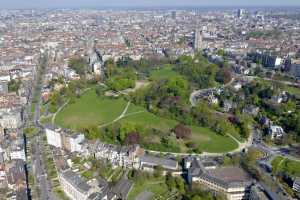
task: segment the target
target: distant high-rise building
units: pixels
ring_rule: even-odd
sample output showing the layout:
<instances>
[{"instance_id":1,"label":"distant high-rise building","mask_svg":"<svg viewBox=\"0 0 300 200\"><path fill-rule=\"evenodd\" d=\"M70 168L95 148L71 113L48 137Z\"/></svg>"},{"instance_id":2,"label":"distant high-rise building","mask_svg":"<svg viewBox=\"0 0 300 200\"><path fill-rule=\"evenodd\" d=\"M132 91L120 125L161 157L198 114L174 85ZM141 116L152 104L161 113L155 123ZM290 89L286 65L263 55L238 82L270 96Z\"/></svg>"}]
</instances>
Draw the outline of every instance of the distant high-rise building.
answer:
<instances>
[{"instance_id":1,"label":"distant high-rise building","mask_svg":"<svg viewBox=\"0 0 300 200\"><path fill-rule=\"evenodd\" d=\"M176 11L172 11L171 15L173 20L177 19L176 18Z\"/></svg>"},{"instance_id":2,"label":"distant high-rise building","mask_svg":"<svg viewBox=\"0 0 300 200\"><path fill-rule=\"evenodd\" d=\"M195 50L197 51L202 49L203 47L203 39L202 32L201 30L197 28L195 31L194 38L194 50Z\"/></svg>"},{"instance_id":3,"label":"distant high-rise building","mask_svg":"<svg viewBox=\"0 0 300 200\"><path fill-rule=\"evenodd\" d=\"M243 9L238 9L237 13L237 17L240 18L242 18L245 14L245 10Z\"/></svg>"}]
</instances>

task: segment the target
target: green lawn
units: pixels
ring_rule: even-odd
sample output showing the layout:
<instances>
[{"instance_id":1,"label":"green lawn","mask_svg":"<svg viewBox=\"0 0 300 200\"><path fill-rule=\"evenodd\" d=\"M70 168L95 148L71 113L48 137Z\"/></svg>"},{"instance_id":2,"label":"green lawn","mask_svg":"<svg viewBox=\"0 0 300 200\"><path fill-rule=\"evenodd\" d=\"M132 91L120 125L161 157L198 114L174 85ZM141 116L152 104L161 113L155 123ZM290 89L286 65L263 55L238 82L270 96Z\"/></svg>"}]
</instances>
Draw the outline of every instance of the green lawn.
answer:
<instances>
[{"instance_id":1,"label":"green lawn","mask_svg":"<svg viewBox=\"0 0 300 200\"><path fill-rule=\"evenodd\" d=\"M273 172L276 173L280 172L284 172L291 176L295 177L299 177L300 175L300 162L295 161L288 159L285 158L280 156L277 156L277 157L273 159L271 165L272 163Z\"/></svg>"},{"instance_id":2,"label":"green lawn","mask_svg":"<svg viewBox=\"0 0 300 200\"><path fill-rule=\"evenodd\" d=\"M227 152L234 149L238 147L238 144L230 138L219 135L207 128L203 127L192 126L192 137L190 141L196 142L201 150L207 152L214 152L218 153L223 152ZM155 115L144 110L145 112L129 116L123 119L123 121L127 121L132 122L136 124L142 125L144 127L150 127L158 129L165 131L169 131L171 129L176 126L177 122L175 120L171 120L159 117ZM143 108L140 109L143 110Z\"/></svg>"},{"instance_id":3,"label":"green lawn","mask_svg":"<svg viewBox=\"0 0 300 200\"><path fill-rule=\"evenodd\" d=\"M131 104L129 109L127 115L122 121L126 121L131 122L136 124L141 125L146 128L154 128L159 129L163 131L167 131L174 127L177 123L176 121L167 119L160 117L157 116L151 113L150 113L142 107L136 106ZM135 110L133 113L132 110ZM140 113L135 113L135 112L139 112Z\"/></svg>"},{"instance_id":4,"label":"green lawn","mask_svg":"<svg viewBox=\"0 0 300 200\"><path fill-rule=\"evenodd\" d=\"M72 129L79 130L85 127L93 126L94 125L98 125L110 122L119 116L122 112L126 105L125 101L121 99L110 99L106 98L104 99L97 96L94 90L89 90L79 99L74 103L67 106L56 116L55 123L61 126Z\"/></svg>"},{"instance_id":5,"label":"green lawn","mask_svg":"<svg viewBox=\"0 0 300 200\"><path fill-rule=\"evenodd\" d=\"M285 86L285 90L286 90L290 93L299 97L300 97L300 88L295 87L291 86Z\"/></svg>"},{"instance_id":6,"label":"green lawn","mask_svg":"<svg viewBox=\"0 0 300 200\"><path fill-rule=\"evenodd\" d=\"M154 80L161 79L166 79L166 78L178 75L180 75L175 71L172 69L174 68L168 65L165 66L163 66L158 69L151 71L150 75L150 79Z\"/></svg>"},{"instance_id":7,"label":"green lawn","mask_svg":"<svg viewBox=\"0 0 300 200\"><path fill-rule=\"evenodd\" d=\"M111 122L121 114L126 106L127 102L121 98L117 99L101 98L96 95L94 90L90 90L84 94L81 98L76 100L76 102L65 107L56 117L55 122L60 126L77 130L79 130L85 127L90 126L100 125ZM199 145L199 150L207 152L228 152L238 147L238 144L230 138L219 135L207 128L201 127L196 127L192 126L192 138L189 140ZM175 127L178 122L174 120L163 118L150 113L145 109L143 107L130 104L125 116L120 122L131 122L137 125L139 125L145 128L154 128L166 132ZM181 152L186 152L188 149L181 148ZM180 147L185 145L179 143Z\"/></svg>"},{"instance_id":8,"label":"green lawn","mask_svg":"<svg viewBox=\"0 0 300 200\"><path fill-rule=\"evenodd\" d=\"M65 193L64 192L62 188L61 187L58 187L54 188L55 195L56 193L58 197L62 200L69 200L69 199Z\"/></svg>"},{"instance_id":9,"label":"green lawn","mask_svg":"<svg viewBox=\"0 0 300 200\"><path fill-rule=\"evenodd\" d=\"M201 150L207 152L227 152L234 149L238 147L238 144L230 138L219 135L207 128L203 127L192 126L192 137L190 140L198 143ZM144 112L136 114L130 115L131 108L128 111L129 116L125 117L122 121L126 121L141 125L145 127L155 128L164 131L168 131L176 126L177 122L174 120L167 119L160 117L148 112L144 108L133 105L130 106L134 112L140 111Z\"/></svg>"},{"instance_id":10,"label":"green lawn","mask_svg":"<svg viewBox=\"0 0 300 200\"><path fill-rule=\"evenodd\" d=\"M92 179L93 177L93 172L91 171L86 171L81 174L81 175L88 180Z\"/></svg>"},{"instance_id":11,"label":"green lawn","mask_svg":"<svg viewBox=\"0 0 300 200\"><path fill-rule=\"evenodd\" d=\"M139 194L144 191L148 191L154 193L154 196L157 196L162 195L168 192L168 189L166 184L165 184L163 179L159 180L146 180L142 183L140 183L134 184L134 185L128 196L128 200L134 200L138 194Z\"/></svg>"},{"instance_id":12,"label":"green lawn","mask_svg":"<svg viewBox=\"0 0 300 200\"><path fill-rule=\"evenodd\" d=\"M232 150L238 148L238 144L231 138L227 136L223 136L219 135L207 128L203 127L194 127L196 126L192 127L191 126L193 133L191 140L192 141L199 141L199 149L206 152L213 152L218 153L227 152Z\"/></svg>"}]
</instances>

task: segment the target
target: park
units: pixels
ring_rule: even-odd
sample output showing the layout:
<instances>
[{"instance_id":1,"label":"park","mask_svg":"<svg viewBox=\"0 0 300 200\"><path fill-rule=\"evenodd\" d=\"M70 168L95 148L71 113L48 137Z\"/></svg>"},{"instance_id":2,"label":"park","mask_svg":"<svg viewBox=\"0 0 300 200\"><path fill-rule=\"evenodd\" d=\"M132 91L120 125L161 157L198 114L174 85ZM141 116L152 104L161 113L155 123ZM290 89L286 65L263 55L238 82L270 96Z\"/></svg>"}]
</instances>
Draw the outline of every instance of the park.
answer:
<instances>
[{"instance_id":1,"label":"park","mask_svg":"<svg viewBox=\"0 0 300 200\"><path fill-rule=\"evenodd\" d=\"M100 97L96 94L95 89L91 89L83 94L81 97L76 99L75 102L68 104L55 116L55 124L62 127L80 131L90 126L97 126L100 128L104 128L107 126L113 126L115 122L122 123L127 122L136 124L143 127L156 129L161 131L161 133L168 133L171 129L175 127L178 122L176 120L168 119L154 115L142 107L129 102L120 97L118 98L114 98L102 96ZM238 148L238 144L230 137L220 135L205 127L192 126L188 127L192 130L192 137L187 141L178 140L177 142L180 147L180 152L184 153L188 152L188 148L181 143L187 143L191 141L198 144L199 148L202 152L217 153L225 153ZM150 136L154 141L156 136Z\"/></svg>"}]
</instances>

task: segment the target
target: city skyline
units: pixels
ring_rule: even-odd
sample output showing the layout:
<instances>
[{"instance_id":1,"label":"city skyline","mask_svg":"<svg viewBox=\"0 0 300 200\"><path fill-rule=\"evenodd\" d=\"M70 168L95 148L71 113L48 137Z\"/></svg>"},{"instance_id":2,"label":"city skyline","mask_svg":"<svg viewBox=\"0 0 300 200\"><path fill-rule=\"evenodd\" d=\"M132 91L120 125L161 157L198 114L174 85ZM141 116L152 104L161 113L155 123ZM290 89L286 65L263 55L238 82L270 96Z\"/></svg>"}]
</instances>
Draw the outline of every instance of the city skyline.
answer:
<instances>
[{"instance_id":1,"label":"city skyline","mask_svg":"<svg viewBox=\"0 0 300 200\"><path fill-rule=\"evenodd\" d=\"M246 7L261 6L268 6L272 7L277 6L300 6L300 2L296 0L279 0L275 2L271 0L255 0L251 1L235 0L199 0L201 1L193 0L185 0L187 1L179 0L166 0L163 2L156 0L112 0L108 2L103 0L77 0L73 1L69 0L45 0L41 1L37 0L30 0L26 1L18 0L13 0L9 1L1 2L0 9L20 9L43 8L94 8L117 7L191 7L195 6L200 7L217 7L215 6L221 7L225 6L230 7L235 7L242 6Z\"/></svg>"}]
</instances>

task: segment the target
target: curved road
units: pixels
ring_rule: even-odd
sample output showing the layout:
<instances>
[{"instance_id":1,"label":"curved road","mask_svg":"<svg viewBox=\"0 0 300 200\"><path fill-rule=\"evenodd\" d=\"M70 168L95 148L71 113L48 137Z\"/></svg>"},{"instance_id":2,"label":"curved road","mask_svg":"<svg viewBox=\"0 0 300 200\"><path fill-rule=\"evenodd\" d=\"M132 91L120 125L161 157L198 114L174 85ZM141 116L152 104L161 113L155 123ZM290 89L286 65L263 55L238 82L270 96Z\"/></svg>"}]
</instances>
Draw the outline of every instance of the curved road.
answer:
<instances>
[{"instance_id":1,"label":"curved road","mask_svg":"<svg viewBox=\"0 0 300 200\"><path fill-rule=\"evenodd\" d=\"M209 88L197 90L193 91L190 95L190 98L189 99L192 107L196 106L197 102L197 96L201 93L205 91L213 90L215 89L219 89L216 87L211 87L213 88ZM230 86L235 80L235 78L232 78L229 82L219 88L224 88Z\"/></svg>"}]
</instances>

